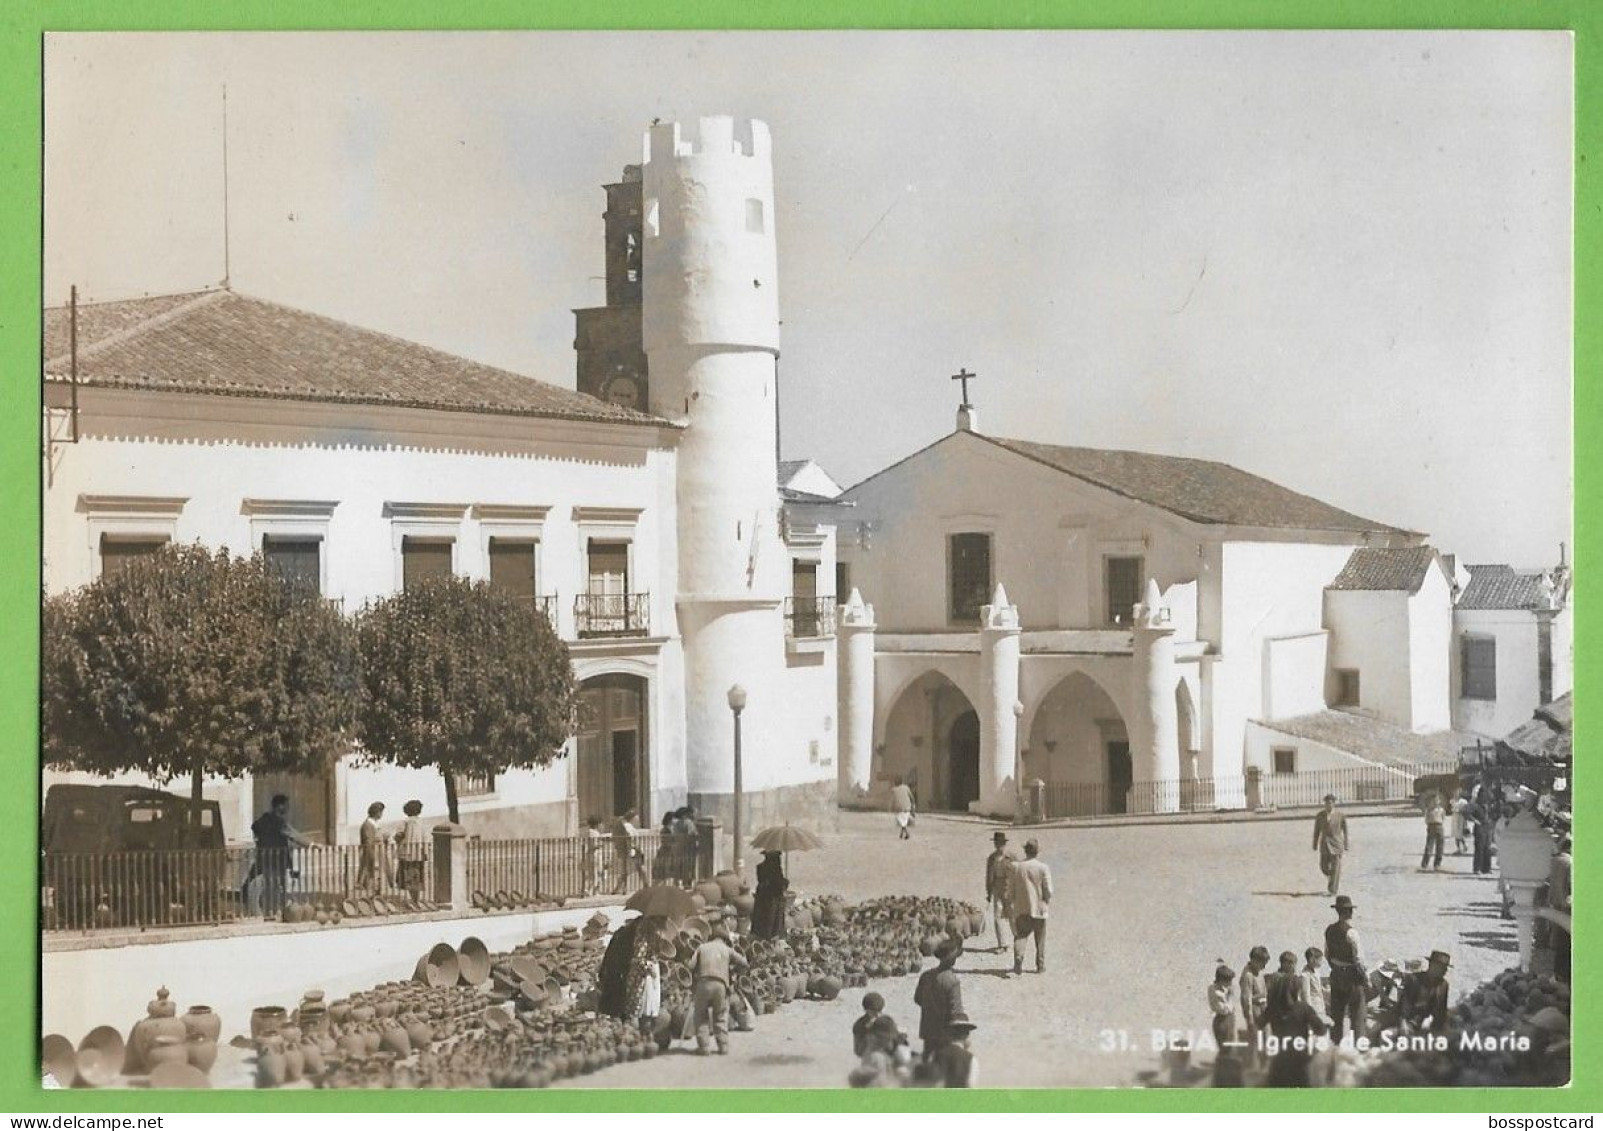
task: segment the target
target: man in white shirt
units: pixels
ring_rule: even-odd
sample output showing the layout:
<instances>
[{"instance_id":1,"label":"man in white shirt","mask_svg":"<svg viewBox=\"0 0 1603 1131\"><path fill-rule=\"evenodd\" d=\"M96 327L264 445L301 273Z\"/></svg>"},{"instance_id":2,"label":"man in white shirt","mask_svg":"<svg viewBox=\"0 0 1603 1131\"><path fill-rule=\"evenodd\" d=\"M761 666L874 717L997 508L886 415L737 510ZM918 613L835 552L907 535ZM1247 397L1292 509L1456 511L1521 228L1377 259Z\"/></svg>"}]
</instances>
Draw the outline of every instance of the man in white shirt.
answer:
<instances>
[{"instance_id":1,"label":"man in white shirt","mask_svg":"<svg viewBox=\"0 0 1603 1131\"><path fill-rule=\"evenodd\" d=\"M1037 974L1045 971L1045 944L1048 908L1053 892L1050 868L1038 858L1039 844L1032 838L1024 846L1026 859L1013 868L1010 904L1014 914L1014 976L1022 975L1024 950L1027 939L1034 938Z\"/></svg>"}]
</instances>

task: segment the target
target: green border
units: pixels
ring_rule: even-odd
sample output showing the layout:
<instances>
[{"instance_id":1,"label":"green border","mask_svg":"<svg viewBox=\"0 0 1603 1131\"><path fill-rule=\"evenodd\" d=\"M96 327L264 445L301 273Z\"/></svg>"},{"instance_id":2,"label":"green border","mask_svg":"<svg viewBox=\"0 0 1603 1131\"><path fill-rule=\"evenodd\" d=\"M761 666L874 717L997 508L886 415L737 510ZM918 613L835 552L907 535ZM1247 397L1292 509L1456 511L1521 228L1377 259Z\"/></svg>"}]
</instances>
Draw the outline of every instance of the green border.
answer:
<instances>
[{"instance_id":1,"label":"green border","mask_svg":"<svg viewBox=\"0 0 1603 1131\"><path fill-rule=\"evenodd\" d=\"M7 485L0 536L0 623L12 625L8 661L0 674L0 748L11 752L0 798L5 857L20 864L36 846L37 798L36 656L39 579L39 411L41 36L45 30L732 28L1518 28L1574 30L1576 70L1576 436L1603 436L1603 199L1595 157L1603 124L1603 3L1586 0L1105 0L1095 3L940 0L915 6L895 0L785 0L757 6L746 0L622 0L589 9L503 0L470 0L449 5L423 0L344 6L316 0L247 4L222 0L80 0L75 3L9 4L0 24L0 210L8 236L0 252L0 384L0 480ZM1330 1111L1595 1111L1603 1107L1598 1060L1603 969L1581 961L1575 994L1584 1004L1574 1035L1577 1082L1565 1091L1483 1089L1323 1092L1054 1090L968 1093L931 1091L745 1091L387 1093L275 1092L270 1103L236 1093L45 1092L37 1088L35 1026L37 964L12 961L0 994L0 1107L16 1113L299 1111L747 1111L751 1110L936 1111ZM1601 556L1589 508L1603 482L1603 460L1578 460L1576 525L1577 637L1584 645L1603 624L1588 570ZM0 935L10 956L38 953L32 869L16 867L0 881ZM1584 939L1599 937L1590 868L1578 875ZM1576 682L1590 697L1601 667L1584 646L1576 662ZM1583 846L1603 809L1596 792L1583 794ZM1495 459L1521 458L1479 435L1465 438ZM1588 735L1589 708L1583 706L1581 734Z\"/></svg>"}]
</instances>

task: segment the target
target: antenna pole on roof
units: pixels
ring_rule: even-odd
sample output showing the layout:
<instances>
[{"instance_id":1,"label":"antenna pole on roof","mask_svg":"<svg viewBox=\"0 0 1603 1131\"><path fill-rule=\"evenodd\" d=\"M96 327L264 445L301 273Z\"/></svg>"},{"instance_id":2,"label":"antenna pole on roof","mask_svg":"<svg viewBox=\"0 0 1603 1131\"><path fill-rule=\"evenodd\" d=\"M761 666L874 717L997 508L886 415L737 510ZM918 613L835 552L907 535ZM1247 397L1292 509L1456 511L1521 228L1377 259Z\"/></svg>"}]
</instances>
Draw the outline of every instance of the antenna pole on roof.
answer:
<instances>
[{"instance_id":1,"label":"antenna pole on roof","mask_svg":"<svg viewBox=\"0 0 1603 1131\"><path fill-rule=\"evenodd\" d=\"M229 206L228 133L226 83L222 88L222 205L224 270L221 287L226 291L230 286Z\"/></svg>"},{"instance_id":2,"label":"antenna pole on roof","mask_svg":"<svg viewBox=\"0 0 1603 1131\"><path fill-rule=\"evenodd\" d=\"M70 310L69 319L70 353L69 370L71 405L70 413L71 427L71 443L77 443L79 439L77 321L77 289L75 283L70 290Z\"/></svg>"}]
</instances>

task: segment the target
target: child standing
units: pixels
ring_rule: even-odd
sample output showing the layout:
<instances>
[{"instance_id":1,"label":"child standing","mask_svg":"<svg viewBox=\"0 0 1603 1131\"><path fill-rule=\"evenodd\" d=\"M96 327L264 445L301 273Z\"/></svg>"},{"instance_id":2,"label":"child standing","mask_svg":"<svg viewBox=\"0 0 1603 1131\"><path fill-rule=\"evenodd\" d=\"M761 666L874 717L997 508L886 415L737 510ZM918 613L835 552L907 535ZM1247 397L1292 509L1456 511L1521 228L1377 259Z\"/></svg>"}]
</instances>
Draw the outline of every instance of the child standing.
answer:
<instances>
[{"instance_id":1,"label":"child standing","mask_svg":"<svg viewBox=\"0 0 1603 1131\"><path fill-rule=\"evenodd\" d=\"M863 1015L853 1025L852 1029L854 1054L861 1059L869 1050L871 1028L883 1013L885 1006L884 998L878 992L868 992L862 1000Z\"/></svg>"}]
</instances>

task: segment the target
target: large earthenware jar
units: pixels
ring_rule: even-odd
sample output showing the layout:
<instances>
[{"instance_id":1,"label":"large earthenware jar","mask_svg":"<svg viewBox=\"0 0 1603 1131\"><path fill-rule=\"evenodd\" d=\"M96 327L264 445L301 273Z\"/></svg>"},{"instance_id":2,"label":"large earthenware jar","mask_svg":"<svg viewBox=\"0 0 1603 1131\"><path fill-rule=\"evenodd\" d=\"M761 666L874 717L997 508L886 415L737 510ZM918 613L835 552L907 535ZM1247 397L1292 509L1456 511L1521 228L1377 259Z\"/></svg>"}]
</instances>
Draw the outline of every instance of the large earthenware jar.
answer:
<instances>
[{"instance_id":1,"label":"large earthenware jar","mask_svg":"<svg viewBox=\"0 0 1603 1131\"><path fill-rule=\"evenodd\" d=\"M257 1061L256 1082L258 1087L269 1088L281 1086L285 1081L286 1064L282 1042L276 1038L267 1038L259 1043Z\"/></svg>"},{"instance_id":2,"label":"large earthenware jar","mask_svg":"<svg viewBox=\"0 0 1603 1131\"><path fill-rule=\"evenodd\" d=\"M155 999L147 1004L147 1017L137 1022L130 1033L124 1071L144 1074L150 1071L149 1052L159 1037L175 1037L181 1043L188 1035L183 1021L176 1017L176 1006L170 999L170 993L164 985L157 992Z\"/></svg>"},{"instance_id":3,"label":"large earthenware jar","mask_svg":"<svg viewBox=\"0 0 1603 1131\"><path fill-rule=\"evenodd\" d=\"M726 901L732 901L741 893L742 883L740 876L732 870L727 869L718 873L713 880L721 890L721 900Z\"/></svg>"},{"instance_id":4,"label":"large earthenware jar","mask_svg":"<svg viewBox=\"0 0 1603 1131\"><path fill-rule=\"evenodd\" d=\"M220 1038L221 1018L207 1005L193 1005L181 1018L187 1037L191 1039L204 1038L215 1042Z\"/></svg>"},{"instance_id":5,"label":"large earthenware jar","mask_svg":"<svg viewBox=\"0 0 1603 1131\"><path fill-rule=\"evenodd\" d=\"M309 1038L302 1042L301 1049L303 1060L303 1075L309 1078L321 1077L325 1069L324 1054L318 1042Z\"/></svg>"},{"instance_id":6,"label":"large earthenware jar","mask_svg":"<svg viewBox=\"0 0 1603 1131\"><path fill-rule=\"evenodd\" d=\"M203 1073L209 1073L218 1056L218 1045L216 1040L203 1036L191 1036L186 1045L188 1063Z\"/></svg>"},{"instance_id":7,"label":"large earthenware jar","mask_svg":"<svg viewBox=\"0 0 1603 1131\"><path fill-rule=\"evenodd\" d=\"M304 1071L304 1054L300 1041L296 1039L286 1039L283 1043L283 1053L285 1065L284 1082L295 1082L301 1079Z\"/></svg>"},{"instance_id":8,"label":"large earthenware jar","mask_svg":"<svg viewBox=\"0 0 1603 1131\"><path fill-rule=\"evenodd\" d=\"M283 1006L262 1006L253 1010L251 1017L251 1037L259 1041L276 1035L284 1026L287 1020L287 1012Z\"/></svg>"},{"instance_id":9,"label":"large earthenware jar","mask_svg":"<svg viewBox=\"0 0 1603 1131\"><path fill-rule=\"evenodd\" d=\"M188 1063L188 1052L184 1038L173 1034L164 1034L155 1038L145 1052L145 1060L147 1071L151 1071L163 1064Z\"/></svg>"}]
</instances>

